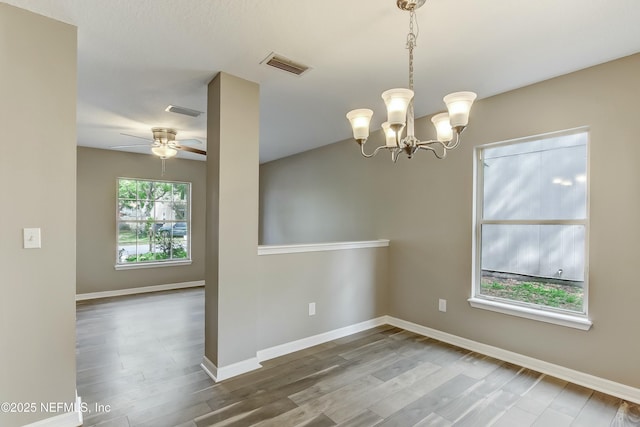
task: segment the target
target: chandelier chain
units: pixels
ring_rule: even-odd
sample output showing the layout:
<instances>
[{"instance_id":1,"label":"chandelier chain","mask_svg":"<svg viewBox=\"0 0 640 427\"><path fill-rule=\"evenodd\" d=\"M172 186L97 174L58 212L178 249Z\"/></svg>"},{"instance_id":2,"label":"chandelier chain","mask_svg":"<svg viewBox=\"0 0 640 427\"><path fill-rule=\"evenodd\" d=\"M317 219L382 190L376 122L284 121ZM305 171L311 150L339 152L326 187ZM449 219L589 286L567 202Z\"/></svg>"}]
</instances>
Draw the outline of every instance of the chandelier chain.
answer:
<instances>
[{"instance_id":1,"label":"chandelier chain","mask_svg":"<svg viewBox=\"0 0 640 427\"><path fill-rule=\"evenodd\" d=\"M407 35L406 47L409 51L409 89L413 90L414 82L414 56L413 51L417 44L417 39L419 31L419 27L415 32L413 26L418 27L417 18L414 10L412 9L410 12L409 32Z\"/></svg>"}]
</instances>

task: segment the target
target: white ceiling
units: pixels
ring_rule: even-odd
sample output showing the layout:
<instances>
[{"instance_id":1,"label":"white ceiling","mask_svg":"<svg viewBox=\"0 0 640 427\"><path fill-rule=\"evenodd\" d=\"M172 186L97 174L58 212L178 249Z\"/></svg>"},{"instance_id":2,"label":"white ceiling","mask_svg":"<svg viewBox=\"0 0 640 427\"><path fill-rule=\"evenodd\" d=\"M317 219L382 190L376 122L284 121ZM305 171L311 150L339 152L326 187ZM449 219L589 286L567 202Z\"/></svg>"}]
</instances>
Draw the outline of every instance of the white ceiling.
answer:
<instances>
[{"instance_id":1,"label":"white ceiling","mask_svg":"<svg viewBox=\"0 0 640 427\"><path fill-rule=\"evenodd\" d=\"M354 108L369 107L375 111L372 126L379 126L385 115L380 93L389 88L407 86L407 52L404 47L408 25L408 14L397 9L393 0L6 0L10 4L78 26L78 145L102 148L143 142L120 133L149 136L152 126L176 127L179 139L206 138L206 115L195 119L163 111L169 103L205 112L207 84L220 70L261 84L260 161L264 162L348 138L352 134L344 113ZM421 116L443 110L442 96L456 90L473 90L482 98L640 51L640 0L429 0L418 12L420 31L416 53L416 115ZM314 68L299 78L259 64L272 51ZM198 155L180 153L181 157L198 159ZM128 150L147 153L147 146Z\"/></svg>"}]
</instances>

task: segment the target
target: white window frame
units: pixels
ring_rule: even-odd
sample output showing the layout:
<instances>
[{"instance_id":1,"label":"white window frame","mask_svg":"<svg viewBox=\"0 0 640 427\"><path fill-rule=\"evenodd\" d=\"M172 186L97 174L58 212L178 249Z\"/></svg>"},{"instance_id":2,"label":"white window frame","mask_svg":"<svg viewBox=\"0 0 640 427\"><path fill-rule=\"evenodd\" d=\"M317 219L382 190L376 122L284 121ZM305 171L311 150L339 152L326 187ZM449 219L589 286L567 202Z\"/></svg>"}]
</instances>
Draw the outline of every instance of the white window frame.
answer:
<instances>
[{"instance_id":1,"label":"white window frame","mask_svg":"<svg viewBox=\"0 0 640 427\"><path fill-rule=\"evenodd\" d=\"M192 183L190 182L142 178L116 177L116 201L115 205L116 231L116 251L115 270L125 270L164 267L187 265L192 265L191 242L192 231L191 227L192 193ZM188 187L188 193L187 214L184 221L172 221L175 222L187 222L187 228L186 242L187 246L187 258L149 261L140 261L125 263L121 263L119 258L118 251L119 224L122 222L141 222L143 221L129 220L121 221L119 215L119 203L120 199L119 194L119 184L120 180L126 180L165 183L178 184L186 184Z\"/></svg>"},{"instance_id":2,"label":"white window frame","mask_svg":"<svg viewBox=\"0 0 640 427\"><path fill-rule=\"evenodd\" d=\"M483 309L504 314L540 321L583 330L589 330L593 323L588 316L588 306L589 236L590 156L590 133L588 127L580 127L572 129L476 146L474 152L474 184L472 278L471 297L467 300L473 308ZM568 135L573 135L578 133L587 133L586 198L586 218L578 220L487 220L483 218L484 195L483 175L484 167L483 154L485 149ZM583 312L581 313L533 304L492 297L480 294L481 274L482 225L488 224L511 225L583 225L585 230L583 304Z\"/></svg>"}]
</instances>

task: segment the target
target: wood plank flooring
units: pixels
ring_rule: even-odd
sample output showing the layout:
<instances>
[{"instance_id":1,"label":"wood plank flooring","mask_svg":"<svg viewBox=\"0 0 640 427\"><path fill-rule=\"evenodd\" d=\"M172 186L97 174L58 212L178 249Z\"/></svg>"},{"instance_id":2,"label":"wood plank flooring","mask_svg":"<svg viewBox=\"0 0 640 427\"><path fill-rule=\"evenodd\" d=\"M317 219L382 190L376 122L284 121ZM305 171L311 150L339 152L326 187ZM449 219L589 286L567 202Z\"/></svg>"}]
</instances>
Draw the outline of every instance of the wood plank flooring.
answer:
<instances>
[{"instance_id":1,"label":"wood plank flooring","mask_svg":"<svg viewBox=\"0 0 640 427\"><path fill-rule=\"evenodd\" d=\"M216 384L200 368L204 345L204 289L190 289L81 302L77 303L77 386L79 394L93 412L85 415L85 426L119 427L136 426L162 427L249 426L363 427L368 426L485 426L508 427L533 426L640 426L640 408L610 396L526 369L392 327L376 328L265 362L262 369Z\"/></svg>"}]
</instances>

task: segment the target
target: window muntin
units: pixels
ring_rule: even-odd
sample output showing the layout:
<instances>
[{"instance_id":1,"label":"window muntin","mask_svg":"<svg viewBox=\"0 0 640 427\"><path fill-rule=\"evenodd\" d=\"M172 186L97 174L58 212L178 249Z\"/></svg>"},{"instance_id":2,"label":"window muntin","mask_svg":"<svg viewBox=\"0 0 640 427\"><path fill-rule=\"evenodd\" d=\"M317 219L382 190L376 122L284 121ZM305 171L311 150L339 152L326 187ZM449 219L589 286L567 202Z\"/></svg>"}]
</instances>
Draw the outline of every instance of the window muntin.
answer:
<instances>
[{"instance_id":1,"label":"window muntin","mask_svg":"<svg viewBox=\"0 0 640 427\"><path fill-rule=\"evenodd\" d=\"M477 153L476 265L473 297L540 310L582 315L586 315L587 288L586 283L587 259L587 163L588 133L584 129L522 140L479 147Z\"/></svg>"},{"instance_id":2,"label":"window muntin","mask_svg":"<svg viewBox=\"0 0 640 427\"><path fill-rule=\"evenodd\" d=\"M158 263L185 262L190 260L190 209L191 183L144 180L125 178L118 178L117 244L117 253L116 266Z\"/></svg>"}]
</instances>

